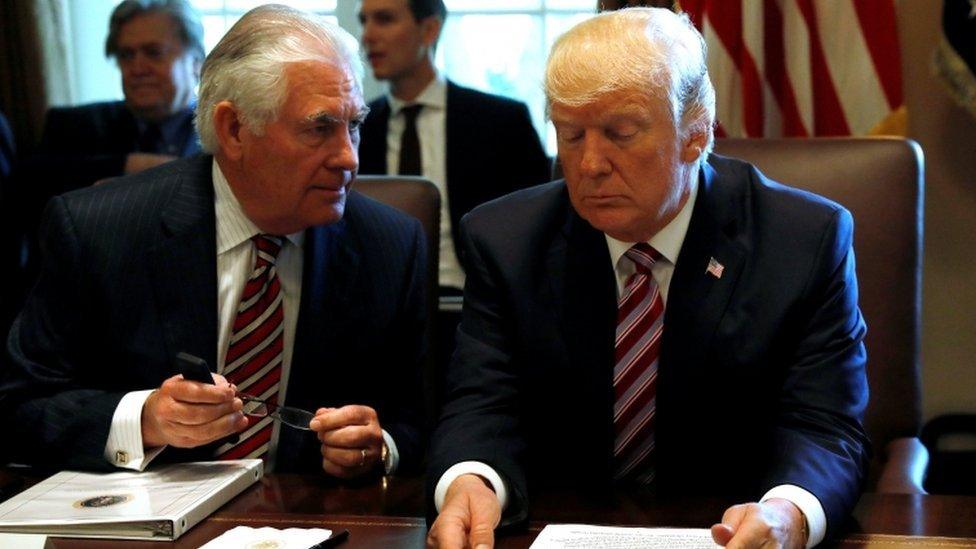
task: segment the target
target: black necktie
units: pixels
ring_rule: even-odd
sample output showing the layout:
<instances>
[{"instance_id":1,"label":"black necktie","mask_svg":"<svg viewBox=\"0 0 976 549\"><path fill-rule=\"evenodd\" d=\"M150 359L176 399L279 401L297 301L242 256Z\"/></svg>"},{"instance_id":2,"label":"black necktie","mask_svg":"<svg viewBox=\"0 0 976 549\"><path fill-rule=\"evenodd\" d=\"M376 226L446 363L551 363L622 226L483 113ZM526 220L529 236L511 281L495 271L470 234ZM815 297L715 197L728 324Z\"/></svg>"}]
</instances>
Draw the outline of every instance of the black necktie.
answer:
<instances>
[{"instance_id":1,"label":"black necktie","mask_svg":"<svg viewBox=\"0 0 976 549\"><path fill-rule=\"evenodd\" d=\"M401 143L399 155L399 175L421 175L421 154L419 140L416 125L416 119L423 105L412 105L401 109L405 119L405 126L401 138Z\"/></svg>"}]
</instances>

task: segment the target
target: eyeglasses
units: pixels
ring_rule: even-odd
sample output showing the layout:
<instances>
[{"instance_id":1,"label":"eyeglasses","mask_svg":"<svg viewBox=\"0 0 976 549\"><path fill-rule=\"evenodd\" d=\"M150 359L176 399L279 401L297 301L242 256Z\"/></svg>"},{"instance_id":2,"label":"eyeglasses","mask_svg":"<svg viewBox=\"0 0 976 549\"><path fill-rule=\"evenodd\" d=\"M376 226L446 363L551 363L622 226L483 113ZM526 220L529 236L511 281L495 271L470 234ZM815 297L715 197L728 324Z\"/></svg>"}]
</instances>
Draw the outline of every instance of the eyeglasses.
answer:
<instances>
[{"instance_id":1,"label":"eyeglasses","mask_svg":"<svg viewBox=\"0 0 976 549\"><path fill-rule=\"evenodd\" d=\"M293 428L303 430L310 431L309 423L315 416L313 413L299 408L278 405L245 393L238 393L237 397L243 401L244 405L242 410L244 414L261 418L269 417L286 425Z\"/></svg>"}]
</instances>

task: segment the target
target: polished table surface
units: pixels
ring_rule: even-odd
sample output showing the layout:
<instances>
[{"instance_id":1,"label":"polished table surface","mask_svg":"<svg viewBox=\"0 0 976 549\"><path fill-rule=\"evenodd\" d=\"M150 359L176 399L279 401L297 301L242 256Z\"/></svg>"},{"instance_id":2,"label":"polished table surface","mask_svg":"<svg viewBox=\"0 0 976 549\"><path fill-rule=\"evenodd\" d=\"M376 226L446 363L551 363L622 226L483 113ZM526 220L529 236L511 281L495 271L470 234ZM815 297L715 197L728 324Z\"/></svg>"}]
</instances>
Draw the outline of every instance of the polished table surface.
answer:
<instances>
[{"instance_id":1,"label":"polished table surface","mask_svg":"<svg viewBox=\"0 0 976 549\"><path fill-rule=\"evenodd\" d=\"M335 530L348 529L351 537L341 547L423 547L426 533L423 511L423 482L414 478L389 478L357 486L341 485L322 477L280 474L267 476L173 543L89 540L60 538L49 539L45 547L64 548L102 547L198 547L234 526L319 527ZM928 548L976 547L976 497L868 494L861 498L845 535L824 545L830 547ZM645 492L617 493L613 497L595 498L572 493L552 494L534 499L532 519L527 528L499 534L496 545L501 548L527 548L547 522L708 528L731 502L719 499L691 498L660 500Z\"/></svg>"}]
</instances>

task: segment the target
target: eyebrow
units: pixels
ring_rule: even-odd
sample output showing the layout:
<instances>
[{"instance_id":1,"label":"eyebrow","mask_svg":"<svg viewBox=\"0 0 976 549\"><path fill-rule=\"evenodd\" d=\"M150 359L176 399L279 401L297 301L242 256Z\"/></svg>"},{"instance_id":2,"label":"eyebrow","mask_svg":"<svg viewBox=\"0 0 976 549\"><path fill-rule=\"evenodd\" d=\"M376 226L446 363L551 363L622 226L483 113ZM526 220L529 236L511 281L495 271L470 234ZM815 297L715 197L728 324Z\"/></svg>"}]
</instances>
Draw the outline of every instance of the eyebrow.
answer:
<instances>
[{"instance_id":1,"label":"eyebrow","mask_svg":"<svg viewBox=\"0 0 976 549\"><path fill-rule=\"evenodd\" d=\"M305 118L305 122L311 124L332 124L339 125L347 123L347 120L325 112L319 112L308 116ZM369 106L363 106L351 119L351 121L363 122L370 111Z\"/></svg>"}]
</instances>

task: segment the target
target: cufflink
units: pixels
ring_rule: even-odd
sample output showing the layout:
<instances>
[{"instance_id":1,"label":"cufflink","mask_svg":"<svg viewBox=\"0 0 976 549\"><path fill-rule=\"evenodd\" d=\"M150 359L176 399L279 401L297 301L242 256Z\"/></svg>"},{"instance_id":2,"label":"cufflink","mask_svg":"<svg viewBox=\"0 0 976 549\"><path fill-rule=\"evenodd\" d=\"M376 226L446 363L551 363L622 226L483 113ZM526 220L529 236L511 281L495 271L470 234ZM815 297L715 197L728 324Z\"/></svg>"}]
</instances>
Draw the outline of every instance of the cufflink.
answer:
<instances>
[{"instance_id":1,"label":"cufflink","mask_svg":"<svg viewBox=\"0 0 976 549\"><path fill-rule=\"evenodd\" d=\"M127 464L129 458L127 452L119 450L115 454L115 460L117 464L123 465Z\"/></svg>"}]
</instances>

